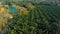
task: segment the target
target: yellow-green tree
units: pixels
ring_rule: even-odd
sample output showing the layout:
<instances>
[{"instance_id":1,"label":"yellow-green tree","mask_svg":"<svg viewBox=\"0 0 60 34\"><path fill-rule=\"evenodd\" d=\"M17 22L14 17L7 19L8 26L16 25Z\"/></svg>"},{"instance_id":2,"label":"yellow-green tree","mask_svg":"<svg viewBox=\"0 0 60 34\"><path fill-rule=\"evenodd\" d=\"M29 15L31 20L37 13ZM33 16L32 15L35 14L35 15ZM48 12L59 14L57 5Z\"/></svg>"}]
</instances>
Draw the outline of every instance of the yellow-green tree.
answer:
<instances>
[{"instance_id":1,"label":"yellow-green tree","mask_svg":"<svg viewBox=\"0 0 60 34\"><path fill-rule=\"evenodd\" d=\"M4 26L8 23L8 19L10 19L11 15L9 14L9 10L4 7L3 8L3 4L2 7L0 9L0 32L2 31L3 27L6 27Z\"/></svg>"},{"instance_id":2,"label":"yellow-green tree","mask_svg":"<svg viewBox=\"0 0 60 34\"><path fill-rule=\"evenodd\" d=\"M34 10L35 8L35 6L30 3L27 3L26 6L29 10Z\"/></svg>"}]
</instances>

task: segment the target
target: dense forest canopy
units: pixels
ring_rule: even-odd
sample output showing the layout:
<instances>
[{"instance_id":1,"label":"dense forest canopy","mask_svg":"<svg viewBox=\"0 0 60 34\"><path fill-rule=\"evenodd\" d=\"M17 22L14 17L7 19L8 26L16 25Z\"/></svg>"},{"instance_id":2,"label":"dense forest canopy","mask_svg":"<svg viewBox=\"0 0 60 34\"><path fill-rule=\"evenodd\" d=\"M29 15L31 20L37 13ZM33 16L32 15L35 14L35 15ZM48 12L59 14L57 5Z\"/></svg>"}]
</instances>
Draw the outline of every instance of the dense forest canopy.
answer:
<instances>
[{"instance_id":1,"label":"dense forest canopy","mask_svg":"<svg viewBox=\"0 0 60 34\"><path fill-rule=\"evenodd\" d=\"M5 1L3 2L9 3L10 2L11 3L16 2L14 3L21 2L32 2L37 3L42 2L46 4L46 3L55 5L59 5L60 7L60 1L58 0L8 0L10 1L6 0L0 0L1 1Z\"/></svg>"},{"instance_id":2,"label":"dense forest canopy","mask_svg":"<svg viewBox=\"0 0 60 34\"><path fill-rule=\"evenodd\" d=\"M57 4L56 1L54 0L54 2L52 2L52 0L35 0L35 1L37 1L37 2L33 2L34 0L28 0L28 1L25 0L25 1L24 0L9 0L9 1L8 0L2 0L1 2L2 2L2 5L0 4L0 7L1 7L0 10L1 13L0 13L0 17L2 17L0 18L0 24L2 24L0 25L0 32L1 32L1 34L60 34L60 6L57 6ZM6 28L3 29L3 27L5 27L6 26ZM8 7L5 7L5 6L8 6ZM13 12L16 11L16 13ZM11 17L11 20L10 20ZM5 16L7 16L5 17ZM6 19L8 19L6 20ZM1 7L2 6L2 7ZM7 10L7 11L6 10ZM11 11L10 11L11 10ZM10 13L11 12L11 13ZM2 15L1 14L2 14ZM4 15L4 16L3 16ZM7 21L8 20L8 21ZM10 21L9 20L10 20ZM2 22L1 22L2 21ZM1 25L2 25L2 26Z\"/></svg>"}]
</instances>

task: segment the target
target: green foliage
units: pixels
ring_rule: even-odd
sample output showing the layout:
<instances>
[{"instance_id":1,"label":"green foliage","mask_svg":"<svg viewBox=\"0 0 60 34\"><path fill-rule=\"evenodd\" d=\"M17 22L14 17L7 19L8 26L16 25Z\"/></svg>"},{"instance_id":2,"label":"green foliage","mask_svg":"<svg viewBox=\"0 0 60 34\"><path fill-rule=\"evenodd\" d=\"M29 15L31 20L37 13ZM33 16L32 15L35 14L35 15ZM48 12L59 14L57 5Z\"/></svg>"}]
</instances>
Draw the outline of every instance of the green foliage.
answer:
<instances>
[{"instance_id":1,"label":"green foliage","mask_svg":"<svg viewBox=\"0 0 60 34\"><path fill-rule=\"evenodd\" d=\"M27 3L26 6L29 10L34 10L35 8L35 6L30 3Z\"/></svg>"},{"instance_id":2,"label":"green foliage","mask_svg":"<svg viewBox=\"0 0 60 34\"><path fill-rule=\"evenodd\" d=\"M60 25L59 22L60 24L60 18L59 13L60 15L60 9L59 11L60 7L56 6L50 6L40 5L36 5L36 9L32 10L29 10L29 14L25 15L15 15L12 20L11 23L12 24L9 24L5 32L3 33L6 34L60 34L60 27L57 25Z\"/></svg>"}]
</instances>

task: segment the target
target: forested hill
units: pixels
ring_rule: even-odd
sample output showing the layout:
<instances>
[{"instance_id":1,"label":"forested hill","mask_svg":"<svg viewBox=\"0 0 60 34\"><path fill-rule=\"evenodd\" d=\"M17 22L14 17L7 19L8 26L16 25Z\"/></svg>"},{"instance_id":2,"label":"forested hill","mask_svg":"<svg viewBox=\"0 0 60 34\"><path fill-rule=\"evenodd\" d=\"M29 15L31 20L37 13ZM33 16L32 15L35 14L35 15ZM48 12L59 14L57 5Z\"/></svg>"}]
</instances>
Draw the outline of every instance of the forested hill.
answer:
<instances>
[{"instance_id":1,"label":"forested hill","mask_svg":"<svg viewBox=\"0 0 60 34\"><path fill-rule=\"evenodd\" d=\"M25 2L29 2L40 3L41 2L45 4L51 4L60 6L60 1L58 0L8 0L10 1L6 0L0 0L1 1L5 2L6 3L10 3L8 2L13 3Z\"/></svg>"},{"instance_id":2,"label":"forested hill","mask_svg":"<svg viewBox=\"0 0 60 34\"><path fill-rule=\"evenodd\" d=\"M27 2L26 4L24 3L20 3L22 4L18 3L17 5L25 7L28 11L23 10L23 12L19 11L21 12L18 12L18 15L15 15L10 23L11 24L8 24L7 28L4 33L5 34L60 34L60 7L59 6L55 6L51 5L53 6L49 5L42 5L35 3Z\"/></svg>"},{"instance_id":3,"label":"forested hill","mask_svg":"<svg viewBox=\"0 0 60 34\"><path fill-rule=\"evenodd\" d=\"M0 12L2 12L2 16L0 16L2 20L2 16L4 15L5 17L3 17L3 20L0 21L0 23L2 26L0 26L0 32L2 31L3 34L60 34L60 6L58 6L54 4L54 5L52 3L48 3L47 2L45 3L45 1L44 2L32 2L32 1L26 1L27 2L23 1L22 3L21 1L18 0L18 1L17 0L14 1L13 0L10 0L8 1L8 0L4 0L2 1L2 5L1 5L1 3L0 3L0 6L2 6L3 8L1 9L1 8L0 9L2 10ZM10 17L8 17L8 14L10 16L9 14L11 14L12 17L11 17L12 20L8 21L9 22L9 24L5 23L5 21L7 21L7 20L5 20L5 17L10 18ZM3 29L3 25L5 27L5 24L7 25L6 28ZM7 9L7 12L5 11L5 8ZM3 6L6 5L6 7ZM12 12L12 13L10 13L10 12ZM14 12L16 12L15 14ZM2 29L4 30L2 31ZM8 11L9 10L9 12ZM1 22L1 21L3 21ZM7 6L8 6L8 7ZM12 9L11 8L12 8ZM11 11L10 11L11 10ZM3 11L3 12L2 12ZM8 12L8 13L7 12ZM6 14L7 13L7 14ZM8 13L9 13L9 14ZM1 15L1 14L0 14ZM7 15L7 16L6 15Z\"/></svg>"}]
</instances>

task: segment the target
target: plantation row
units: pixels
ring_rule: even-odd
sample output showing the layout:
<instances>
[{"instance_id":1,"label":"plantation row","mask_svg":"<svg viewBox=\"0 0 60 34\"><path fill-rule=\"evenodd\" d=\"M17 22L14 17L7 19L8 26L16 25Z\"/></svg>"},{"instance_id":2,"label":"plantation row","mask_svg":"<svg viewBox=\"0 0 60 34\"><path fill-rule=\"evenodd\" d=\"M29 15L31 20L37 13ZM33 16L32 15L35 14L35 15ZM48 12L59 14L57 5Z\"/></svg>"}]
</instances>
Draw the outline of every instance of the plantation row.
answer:
<instances>
[{"instance_id":1,"label":"plantation row","mask_svg":"<svg viewBox=\"0 0 60 34\"><path fill-rule=\"evenodd\" d=\"M56 6L48 6L42 5L38 5L37 4L36 9L33 10L29 10L29 13L25 15L15 15L11 22L11 24L9 24L5 32L3 33L6 34L60 34L60 9L59 11L60 7Z\"/></svg>"}]
</instances>

